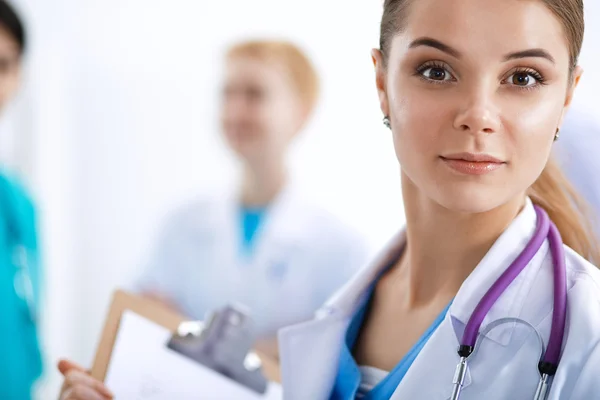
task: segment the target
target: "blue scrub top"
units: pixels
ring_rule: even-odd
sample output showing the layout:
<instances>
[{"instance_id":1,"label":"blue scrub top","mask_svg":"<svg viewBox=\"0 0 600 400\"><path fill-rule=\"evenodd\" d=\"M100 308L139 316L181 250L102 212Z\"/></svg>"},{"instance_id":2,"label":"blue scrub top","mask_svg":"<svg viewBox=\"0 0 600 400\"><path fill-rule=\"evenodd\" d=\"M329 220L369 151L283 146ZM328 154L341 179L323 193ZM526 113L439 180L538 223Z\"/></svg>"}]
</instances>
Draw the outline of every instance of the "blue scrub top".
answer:
<instances>
[{"instance_id":1,"label":"blue scrub top","mask_svg":"<svg viewBox=\"0 0 600 400\"><path fill-rule=\"evenodd\" d=\"M353 318L346 333L345 340L340 356L338 371L333 389L330 396L330 400L355 400L361 381L361 373L352 353L371 302L375 286L375 282L367 292L361 306ZM443 321L450 307L451 302L440 314L417 342L391 372L382 381L363 397L363 400L376 400L389 399L395 391L419 354L435 331Z\"/></svg>"},{"instance_id":2,"label":"blue scrub top","mask_svg":"<svg viewBox=\"0 0 600 400\"><path fill-rule=\"evenodd\" d=\"M242 244L241 248L243 256L251 256L254 250L257 236L257 234L261 225L264 221L267 211L267 207L255 208L242 207L241 212L241 234Z\"/></svg>"},{"instance_id":3,"label":"blue scrub top","mask_svg":"<svg viewBox=\"0 0 600 400\"><path fill-rule=\"evenodd\" d=\"M36 326L36 310L39 302L40 272L34 207L29 197L18 183L4 174L0 174L0 345L0 399L13 400L31 400L31 388L42 372L42 362ZM31 282L30 296L25 295L26 282Z\"/></svg>"}]
</instances>

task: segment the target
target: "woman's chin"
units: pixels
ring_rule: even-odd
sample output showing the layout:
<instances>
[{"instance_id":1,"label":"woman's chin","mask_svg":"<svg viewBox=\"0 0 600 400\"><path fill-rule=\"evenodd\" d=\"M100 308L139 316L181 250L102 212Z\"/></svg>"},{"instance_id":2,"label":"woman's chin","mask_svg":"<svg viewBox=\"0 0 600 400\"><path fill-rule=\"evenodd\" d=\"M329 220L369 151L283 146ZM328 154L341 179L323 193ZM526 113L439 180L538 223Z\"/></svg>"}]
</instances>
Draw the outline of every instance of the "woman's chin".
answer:
<instances>
[{"instance_id":1,"label":"woman's chin","mask_svg":"<svg viewBox=\"0 0 600 400\"><path fill-rule=\"evenodd\" d=\"M461 188L456 186L447 190L438 191L434 197L435 201L448 210L459 213L474 214L487 212L500 206L508 201L506 193L500 193L496 190L487 190L480 188Z\"/></svg>"}]
</instances>

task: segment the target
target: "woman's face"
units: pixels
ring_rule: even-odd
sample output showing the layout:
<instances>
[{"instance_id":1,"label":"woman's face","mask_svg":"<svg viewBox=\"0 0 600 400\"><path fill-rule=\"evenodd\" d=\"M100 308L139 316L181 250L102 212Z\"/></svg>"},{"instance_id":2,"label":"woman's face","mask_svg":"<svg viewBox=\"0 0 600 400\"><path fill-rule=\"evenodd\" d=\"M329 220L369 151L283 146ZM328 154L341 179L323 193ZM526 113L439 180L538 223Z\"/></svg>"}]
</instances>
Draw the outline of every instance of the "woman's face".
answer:
<instances>
[{"instance_id":1,"label":"woman's face","mask_svg":"<svg viewBox=\"0 0 600 400\"><path fill-rule=\"evenodd\" d=\"M237 56L227 60L221 115L221 121L224 134L228 144L238 156L247 162L254 163L258 162L263 163L279 157L286 152L287 146L304 121L303 108L298 94L285 68L276 62L270 62L251 57Z\"/></svg>"},{"instance_id":2,"label":"woman's face","mask_svg":"<svg viewBox=\"0 0 600 400\"><path fill-rule=\"evenodd\" d=\"M9 100L11 100L15 93L18 87L20 79L20 52L18 44L10 33L0 25L0 111L4 109Z\"/></svg>"},{"instance_id":3,"label":"woman's face","mask_svg":"<svg viewBox=\"0 0 600 400\"><path fill-rule=\"evenodd\" d=\"M540 175L548 159L556 131L560 126L574 87L569 77L569 47L561 23L540 0L420 0L411 2L406 19L405 30L393 39L386 68L382 63L381 53L374 51L379 96L382 110L391 120L396 154L401 166L405 184L447 209L469 213L487 211L524 194ZM573 82L577 82L581 71L577 69Z\"/></svg>"}]
</instances>

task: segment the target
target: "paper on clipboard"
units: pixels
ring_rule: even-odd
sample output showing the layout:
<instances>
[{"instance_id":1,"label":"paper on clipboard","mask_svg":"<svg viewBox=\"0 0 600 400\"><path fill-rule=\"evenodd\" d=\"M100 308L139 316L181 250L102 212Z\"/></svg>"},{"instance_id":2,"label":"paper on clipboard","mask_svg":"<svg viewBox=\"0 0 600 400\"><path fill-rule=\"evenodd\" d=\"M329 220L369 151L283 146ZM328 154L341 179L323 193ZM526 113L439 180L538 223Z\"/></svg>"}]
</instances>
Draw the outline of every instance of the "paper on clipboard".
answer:
<instances>
[{"instance_id":1,"label":"paper on clipboard","mask_svg":"<svg viewBox=\"0 0 600 400\"><path fill-rule=\"evenodd\" d=\"M171 331L129 310L125 310L122 315L105 382L117 399L154 400L190 399L202 399L279 400L283 397L280 385L276 383L270 383L266 395L260 395L233 381L171 350L166 346L171 337Z\"/></svg>"}]
</instances>

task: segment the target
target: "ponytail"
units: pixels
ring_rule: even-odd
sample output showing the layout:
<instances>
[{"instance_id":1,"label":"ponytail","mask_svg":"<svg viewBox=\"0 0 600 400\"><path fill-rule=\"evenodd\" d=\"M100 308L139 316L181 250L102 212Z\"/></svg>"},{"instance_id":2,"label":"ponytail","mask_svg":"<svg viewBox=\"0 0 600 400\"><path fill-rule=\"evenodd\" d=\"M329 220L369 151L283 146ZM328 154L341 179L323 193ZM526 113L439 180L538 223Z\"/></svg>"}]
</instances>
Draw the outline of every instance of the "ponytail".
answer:
<instances>
[{"instance_id":1,"label":"ponytail","mask_svg":"<svg viewBox=\"0 0 600 400\"><path fill-rule=\"evenodd\" d=\"M565 244L596 266L600 266L600 248L595 233L596 221L587 204L579 195L565 176L552 157L548 162L541 175L531 187L528 194L534 203L545 210L558 229Z\"/></svg>"}]
</instances>

